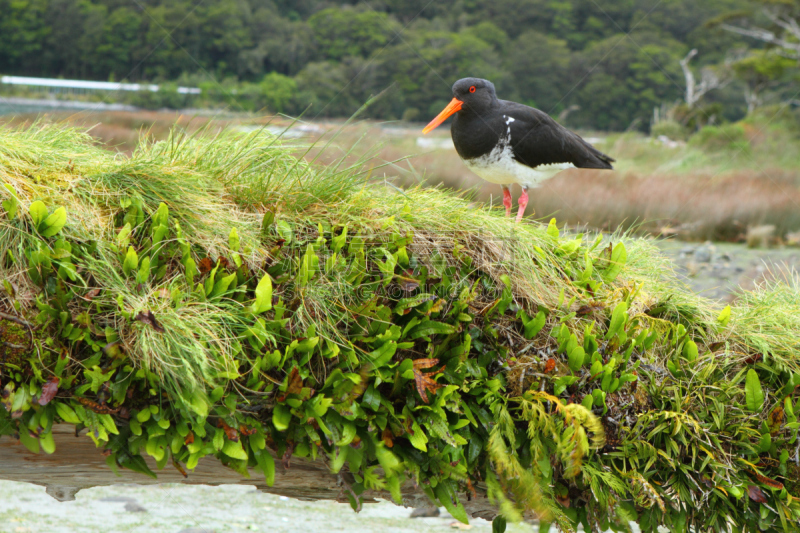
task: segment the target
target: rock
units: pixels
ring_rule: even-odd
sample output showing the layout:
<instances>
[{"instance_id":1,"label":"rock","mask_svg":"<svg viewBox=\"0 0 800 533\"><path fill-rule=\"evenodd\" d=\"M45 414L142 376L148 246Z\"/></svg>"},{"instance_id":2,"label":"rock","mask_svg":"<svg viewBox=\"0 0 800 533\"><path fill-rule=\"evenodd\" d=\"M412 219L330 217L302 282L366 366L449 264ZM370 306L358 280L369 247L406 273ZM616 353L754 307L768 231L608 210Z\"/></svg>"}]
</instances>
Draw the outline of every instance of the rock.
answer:
<instances>
[{"instance_id":1,"label":"rock","mask_svg":"<svg viewBox=\"0 0 800 533\"><path fill-rule=\"evenodd\" d=\"M786 238L786 244L789 246L800 246L800 231L793 232L787 233Z\"/></svg>"},{"instance_id":2,"label":"rock","mask_svg":"<svg viewBox=\"0 0 800 533\"><path fill-rule=\"evenodd\" d=\"M746 238L747 246L750 248L763 248L768 247L774 241L776 226L772 225L761 225L761 226L748 227Z\"/></svg>"},{"instance_id":3,"label":"rock","mask_svg":"<svg viewBox=\"0 0 800 533\"><path fill-rule=\"evenodd\" d=\"M142 512L147 512L147 509L143 507L136 502L134 501L130 501L125 504L125 510L129 512L137 513Z\"/></svg>"},{"instance_id":4,"label":"rock","mask_svg":"<svg viewBox=\"0 0 800 533\"><path fill-rule=\"evenodd\" d=\"M438 507L419 507L414 509L413 508L410 518L436 517L440 516L440 511Z\"/></svg>"},{"instance_id":5,"label":"rock","mask_svg":"<svg viewBox=\"0 0 800 533\"><path fill-rule=\"evenodd\" d=\"M694 251L694 260L699 263L707 263L711 262L715 247L708 242L698 247Z\"/></svg>"},{"instance_id":6,"label":"rock","mask_svg":"<svg viewBox=\"0 0 800 533\"><path fill-rule=\"evenodd\" d=\"M133 498L129 497L120 496L118 497L108 497L102 498L98 501L107 502L120 502L124 503L133 502L135 503L137 501Z\"/></svg>"}]
</instances>

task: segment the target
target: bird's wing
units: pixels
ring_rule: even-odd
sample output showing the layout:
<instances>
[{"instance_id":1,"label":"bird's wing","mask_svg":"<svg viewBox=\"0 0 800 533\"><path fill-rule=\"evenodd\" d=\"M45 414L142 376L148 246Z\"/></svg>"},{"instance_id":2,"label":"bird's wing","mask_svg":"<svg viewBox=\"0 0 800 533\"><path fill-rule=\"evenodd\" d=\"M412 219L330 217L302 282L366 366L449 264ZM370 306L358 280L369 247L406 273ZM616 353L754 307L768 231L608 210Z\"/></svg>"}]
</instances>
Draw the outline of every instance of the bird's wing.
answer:
<instances>
[{"instance_id":1,"label":"bird's wing","mask_svg":"<svg viewBox=\"0 0 800 533\"><path fill-rule=\"evenodd\" d=\"M545 113L537 109L512 102L503 102L505 115L514 119L506 124L510 129L511 144L515 159L521 163L533 167L550 164L569 163L579 168L612 169L613 158L599 151L575 133L563 127Z\"/></svg>"}]
</instances>

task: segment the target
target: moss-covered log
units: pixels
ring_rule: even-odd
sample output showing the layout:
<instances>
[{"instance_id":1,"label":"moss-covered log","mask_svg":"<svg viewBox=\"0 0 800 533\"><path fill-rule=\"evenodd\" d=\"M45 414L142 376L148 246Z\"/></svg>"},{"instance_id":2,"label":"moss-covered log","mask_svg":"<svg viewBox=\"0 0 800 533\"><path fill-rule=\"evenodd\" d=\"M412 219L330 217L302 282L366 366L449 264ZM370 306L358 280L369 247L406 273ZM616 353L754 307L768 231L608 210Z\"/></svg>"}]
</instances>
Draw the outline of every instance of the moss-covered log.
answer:
<instances>
[{"instance_id":1,"label":"moss-covered log","mask_svg":"<svg viewBox=\"0 0 800 533\"><path fill-rule=\"evenodd\" d=\"M470 512L499 513L512 520L534 513L566 530L626 530L631 519L650 532L662 523L674 530L794 530L800 516L796 387L800 382L800 286L791 279L742 296L735 307L723 309L687 291L648 242L619 236L562 235L555 224L513 223L499 213L438 190L397 190L368 180L346 163L317 168L295 158L268 133L183 136L179 131L169 141L144 145L129 158L96 148L80 131L36 125L26 130L0 130L1 211L0 216L0 351L0 438L46 454L62 452L51 428L71 424L102 452L109 471L165 480L184 470L191 480L202 479L212 457L235 478L256 473L258 484L280 488L281 462L320 466L320 491L348 497L354 507L380 493L406 504L423 494L466 522Z\"/></svg>"}]
</instances>

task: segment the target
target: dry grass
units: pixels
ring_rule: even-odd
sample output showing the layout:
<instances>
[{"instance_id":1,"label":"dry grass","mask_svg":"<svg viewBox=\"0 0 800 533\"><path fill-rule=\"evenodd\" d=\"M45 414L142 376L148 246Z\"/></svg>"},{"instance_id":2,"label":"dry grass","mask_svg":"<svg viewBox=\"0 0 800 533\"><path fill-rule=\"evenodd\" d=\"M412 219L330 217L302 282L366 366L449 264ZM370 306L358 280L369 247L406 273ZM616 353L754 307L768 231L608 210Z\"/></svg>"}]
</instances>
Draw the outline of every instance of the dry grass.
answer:
<instances>
[{"instance_id":1,"label":"dry grass","mask_svg":"<svg viewBox=\"0 0 800 533\"><path fill-rule=\"evenodd\" d=\"M644 233L673 235L690 240L711 240L744 241L749 227L773 223L779 238L800 228L800 171L797 167L794 142L787 133L746 125L745 130L750 149L714 150L691 145L669 148L635 134L611 135L599 143L600 147L618 159L615 173L578 170L564 172L532 192L527 214L543 220L555 215L562 224L610 231L620 227ZM406 187L422 183L468 192L476 201L500 206L501 188L482 181L465 167L454 150L420 147L417 142L422 136L417 125L364 122L342 127L341 120L318 124L300 140L305 143L319 143L306 152L306 148L298 147L294 154L327 165L343 159L351 165L366 156L377 155L370 164L372 178L389 176L395 185ZM100 145L128 154L144 138L164 140L174 123L192 133L203 128L221 129L226 127L270 125L274 128L288 127L291 121L278 117L198 116L168 112L143 111L138 113L124 112L53 114L48 119L87 128ZM443 129L423 138L446 143L450 133ZM33 118L22 116L9 121L14 125L30 122Z\"/></svg>"}]
</instances>

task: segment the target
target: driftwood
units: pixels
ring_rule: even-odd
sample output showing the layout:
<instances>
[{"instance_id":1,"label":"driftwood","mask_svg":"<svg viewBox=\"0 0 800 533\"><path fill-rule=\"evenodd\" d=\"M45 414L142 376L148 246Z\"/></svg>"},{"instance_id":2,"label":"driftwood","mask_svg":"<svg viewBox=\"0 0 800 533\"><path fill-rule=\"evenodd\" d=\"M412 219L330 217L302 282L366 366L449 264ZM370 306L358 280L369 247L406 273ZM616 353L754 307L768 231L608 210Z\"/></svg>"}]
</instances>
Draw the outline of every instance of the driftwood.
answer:
<instances>
[{"instance_id":1,"label":"driftwood","mask_svg":"<svg viewBox=\"0 0 800 533\"><path fill-rule=\"evenodd\" d=\"M213 457L207 457L201 460L196 468L185 477L176 469L169 465L159 472L152 457L146 457L149 467L159 475L157 480L129 470L120 469L118 477L107 465L101 449L96 448L91 440L84 435L76 437L73 426L62 424L52 427L57 450L52 455L31 453L18 441L9 437L0 437L0 479L37 484L45 487L48 494L60 501L72 501L80 489L117 484L142 484L177 483L211 485L235 484L252 485L261 491L307 501L324 500L348 501L347 494L354 481L350 473L333 474L322 459L312 460L294 457L287 470L277 456L275 482L271 487L266 485L263 476L254 472L249 479L226 467ZM470 516L490 519L498 513L479 486L478 494L460 498ZM422 489L408 480L402 488L403 505L407 507L424 507L432 505ZM392 501L388 491L366 490L361 496L363 503L373 503L380 499Z\"/></svg>"}]
</instances>

